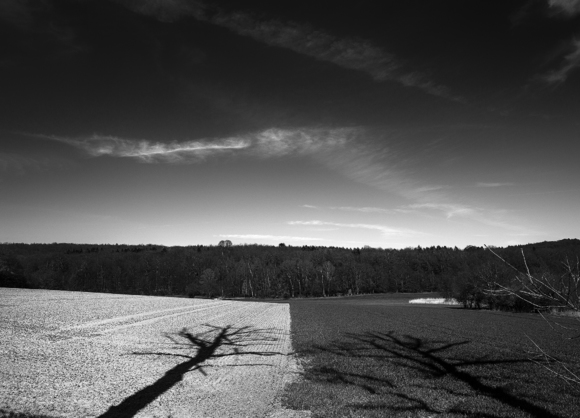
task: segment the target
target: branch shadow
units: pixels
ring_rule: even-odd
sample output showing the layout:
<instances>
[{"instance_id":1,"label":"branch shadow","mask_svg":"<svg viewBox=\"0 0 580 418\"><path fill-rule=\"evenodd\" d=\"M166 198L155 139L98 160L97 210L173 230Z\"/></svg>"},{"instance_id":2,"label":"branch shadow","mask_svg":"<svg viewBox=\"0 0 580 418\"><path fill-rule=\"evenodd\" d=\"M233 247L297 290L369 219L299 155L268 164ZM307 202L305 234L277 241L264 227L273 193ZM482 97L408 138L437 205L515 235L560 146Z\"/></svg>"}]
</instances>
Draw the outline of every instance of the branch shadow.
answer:
<instances>
[{"instance_id":1,"label":"branch shadow","mask_svg":"<svg viewBox=\"0 0 580 418\"><path fill-rule=\"evenodd\" d=\"M315 349L340 357L344 357L373 364L377 370L382 367L388 368L388 372L358 373L340 366L315 368L310 371L311 379L336 384L357 386L371 395L379 394L371 402L361 403L349 403L347 407L368 411L372 410L404 413L417 412L435 414L448 413L467 414L484 418L491 418L499 416L492 413L481 411L477 412L465 410L460 405L448 406L442 410L434 400L443 396L452 399L464 399L474 396L472 391L495 402L503 409L510 407L528 414L533 417L558 418L554 413L514 393L513 388L518 386L518 380L502 381L500 386L484 373L491 368L499 368L518 363L532 363L526 358L497 359L486 356L473 357L460 347L469 345L470 341L453 342L423 339L408 335L397 335L393 332L346 333L346 339L324 346L316 346Z\"/></svg>"},{"instance_id":2,"label":"branch shadow","mask_svg":"<svg viewBox=\"0 0 580 418\"><path fill-rule=\"evenodd\" d=\"M211 329L202 333L194 334L188 332L186 328L174 335L166 334L172 343L172 347L178 350L194 351L194 355L163 352L134 352L133 355L144 356L164 356L185 358L185 360L166 371L164 375L150 385L143 388L126 398L116 406L112 406L97 418L132 417L160 396L182 380L185 374L192 371L197 371L207 376L206 368L211 366L204 363L208 360L224 357L251 355L268 356L285 355L284 353L269 351L257 351L249 349L258 343L263 346L265 342L274 342L278 340L270 330L253 328L248 326L236 328L230 325L223 328L205 324ZM251 366L260 364L245 364Z\"/></svg>"}]
</instances>

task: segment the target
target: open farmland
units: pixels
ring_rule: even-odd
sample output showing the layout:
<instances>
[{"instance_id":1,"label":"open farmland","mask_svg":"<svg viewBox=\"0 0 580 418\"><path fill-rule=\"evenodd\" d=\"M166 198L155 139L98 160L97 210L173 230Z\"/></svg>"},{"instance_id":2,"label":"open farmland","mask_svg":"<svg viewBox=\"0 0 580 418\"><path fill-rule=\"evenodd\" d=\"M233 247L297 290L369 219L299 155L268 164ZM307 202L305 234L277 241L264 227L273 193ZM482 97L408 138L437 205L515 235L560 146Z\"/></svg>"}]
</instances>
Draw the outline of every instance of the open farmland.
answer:
<instances>
[{"instance_id":1,"label":"open farmland","mask_svg":"<svg viewBox=\"0 0 580 418\"><path fill-rule=\"evenodd\" d=\"M14 289L1 289L0 310L1 354L4 360L0 365L0 416L27 417L130 417L306 417L312 415L318 417L578 417L580 392L529 360L533 347L526 335L562 361L578 366L579 341L561 341L538 315L469 310L452 306L409 304L408 300L431 294L403 294L290 300L290 304L154 297ZM292 351L297 352L303 367L297 366Z\"/></svg>"},{"instance_id":2,"label":"open farmland","mask_svg":"<svg viewBox=\"0 0 580 418\"><path fill-rule=\"evenodd\" d=\"M290 352L289 309L288 304L249 303L231 301L137 296L2 288L0 292L0 357L0 415L12 412L17 416L120 417L140 416L187 417L235 417L288 416L289 412L280 411L280 394L284 386L297 372Z\"/></svg>"},{"instance_id":3,"label":"open farmland","mask_svg":"<svg viewBox=\"0 0 580 418\"><path fill-rule=\"evenodd\" d=\"M303 362L306 378L290 385L286 390L285 404L290 408L311 410L316 417L473 417L580 417L580 391L557 378L545 369L529 360L533 347L527 335L552 355L577 367L580 350L580 340L564 341L554 333L539 315L470 310L450 306L409 304L408 300L426 295L385 295L291 301L293 345ZM570 318L570 325L579 325Z\"/></svg>"}]
</instances>

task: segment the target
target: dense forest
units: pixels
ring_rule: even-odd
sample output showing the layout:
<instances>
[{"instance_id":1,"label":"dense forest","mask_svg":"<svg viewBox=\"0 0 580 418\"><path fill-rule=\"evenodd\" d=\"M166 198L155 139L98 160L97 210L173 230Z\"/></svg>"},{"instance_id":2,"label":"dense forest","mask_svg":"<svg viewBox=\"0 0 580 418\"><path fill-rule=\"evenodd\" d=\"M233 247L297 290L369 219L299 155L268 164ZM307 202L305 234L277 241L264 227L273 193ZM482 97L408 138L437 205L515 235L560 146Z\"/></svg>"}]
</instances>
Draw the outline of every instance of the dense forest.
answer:
<instances>
[{"instance_id":1,"label":"dense forest","mask_svg":"<svg viewBox=\"0 0 580 418\"><path fill-rule=\"evenodd\" d=\"M500 305L513 309L524 309L519 300L500 300L499 295L491 296L498 286L513 287L517 273L487 248L469 246L464 249L441 247L395 249L314 247L243 245L234 246L227 240L215 246L168 247L152 245L17 244L13 243L0 244L0 286L149 295L180 295L218 297L284 298L295 297L321 297L351 294L392 292L439 292L474 307ZM567 239L562 241L531 244L519 247L493 248L494 252L520 271L547 277L560 277L566 273L563 263L575 265L580 254L580 239Z\"/></svg>"}]
</instances>

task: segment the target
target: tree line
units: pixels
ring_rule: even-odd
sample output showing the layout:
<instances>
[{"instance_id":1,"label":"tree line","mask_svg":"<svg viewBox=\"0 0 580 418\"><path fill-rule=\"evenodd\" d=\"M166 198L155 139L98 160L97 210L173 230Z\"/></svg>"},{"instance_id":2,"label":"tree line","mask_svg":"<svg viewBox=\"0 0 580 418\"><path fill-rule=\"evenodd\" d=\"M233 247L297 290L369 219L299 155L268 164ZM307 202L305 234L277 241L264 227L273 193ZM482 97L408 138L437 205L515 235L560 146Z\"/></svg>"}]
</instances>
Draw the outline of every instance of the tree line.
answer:
<instances>
[{"instance_id":1,"label":"tree line","mask_svg":"<svg viewBox=\"0 0 580 418\"><path fill-rule=\"evenodd\" d=\"M180 295L218 297L286 298L295 297L321 297L353 294L397 292L439 292L443 295L456 298L467 307L495 307L516 310L530 309L522 299L496 290L503 288L511 289L518 285L513 268L544 277L560 277L564 272L561 264L567 260L576 260L580 250L580 240L574 239L492 249L493 253L486 248L470 246L463 249L444 247L394 249L293 246L233 245L223 242L216 246L169 247L153 245L12 244L0 244L0 286L149 295Z\"/></svg>"}]
</instances>

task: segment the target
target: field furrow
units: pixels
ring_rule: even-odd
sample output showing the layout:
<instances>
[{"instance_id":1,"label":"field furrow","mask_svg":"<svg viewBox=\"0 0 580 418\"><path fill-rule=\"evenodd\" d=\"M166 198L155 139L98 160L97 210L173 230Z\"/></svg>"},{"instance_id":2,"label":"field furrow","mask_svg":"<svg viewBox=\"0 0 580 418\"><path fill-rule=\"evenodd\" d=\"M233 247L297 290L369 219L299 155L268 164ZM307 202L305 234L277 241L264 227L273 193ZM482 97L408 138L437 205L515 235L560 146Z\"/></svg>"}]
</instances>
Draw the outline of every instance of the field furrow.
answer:
<instances>
[{"instance_id":1,"label":"field furrow","mask_svg":"<svg viewBox=\"0 0 580 418\"><path fill-rule=\"evenodd\" d=\"M169 416L176 417L255 417L275 415L280 406L279 396L296 369L291 353L289 308L287 304L250 303L231 301L143 297L9 289L2 289L0 319L1 357L8 360L0 364L0 410L63 417Z\"/></svg>"}]
</instances>

